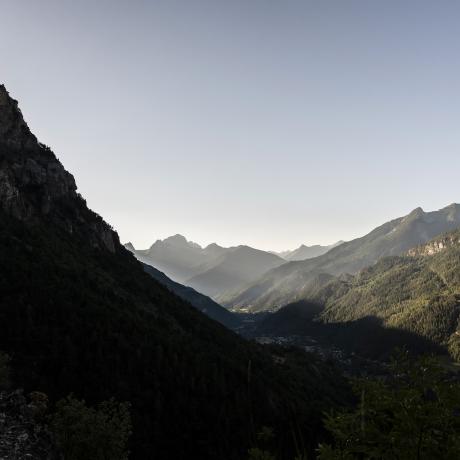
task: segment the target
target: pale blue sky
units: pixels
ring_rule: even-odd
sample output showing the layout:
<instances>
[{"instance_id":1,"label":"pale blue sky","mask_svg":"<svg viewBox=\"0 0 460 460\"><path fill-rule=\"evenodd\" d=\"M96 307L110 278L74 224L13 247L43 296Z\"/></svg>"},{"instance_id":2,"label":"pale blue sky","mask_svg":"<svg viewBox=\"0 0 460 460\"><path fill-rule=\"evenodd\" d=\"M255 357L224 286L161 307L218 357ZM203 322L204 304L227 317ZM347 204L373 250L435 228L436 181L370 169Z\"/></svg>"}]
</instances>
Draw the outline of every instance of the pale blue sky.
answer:
<instances>
[{"instance_id":1,"label":"pale blue sky","mask_svg":"<svg viewBox=\"0 0 460 460\"><path fill-rule=\"evenodd\" d=\"M140 1L0 0L0 79L19 102L29 124L41 141L49 145L76 178L80 190L92 208L103 215L119 232L123 241L132 240L136 247L146 247L155 240L178 232L202 244L215 241L224 245L247 244L266 249L288 249L300 244L329 243L362 235L380 223L406 213L418 206L430 211L460 200L460 2L451 1L404 1L196 0Z\"/></svg>"}]
</instances>

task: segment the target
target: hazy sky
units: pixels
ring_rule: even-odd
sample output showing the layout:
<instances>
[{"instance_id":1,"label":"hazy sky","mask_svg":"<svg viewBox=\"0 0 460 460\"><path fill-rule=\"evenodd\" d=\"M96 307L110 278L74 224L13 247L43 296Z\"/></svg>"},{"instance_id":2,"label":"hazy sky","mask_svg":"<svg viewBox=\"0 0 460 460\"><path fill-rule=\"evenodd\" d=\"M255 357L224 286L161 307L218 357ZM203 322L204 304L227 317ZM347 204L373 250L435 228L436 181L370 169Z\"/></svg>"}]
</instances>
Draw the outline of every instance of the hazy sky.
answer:
<instances>
[{"instance_id":1,"label":"hazy sky","mask_svg":"<svg viewBox=\"0 0 460 460\"><path fill-rule=\"evenodd\" d=\"M327 243L359 236L384 221L407 213L418 205L430 211L460 200L460 1L202 0L164 1L0 0L0 79L19 102L30 127L76 177L79 188L89 204L119 231L122 241L132 240L136 247L148 247L154 240L179 232L200 243L248 244L265 249L287 249L303 244Z\"/></svg>"}]
</instances>

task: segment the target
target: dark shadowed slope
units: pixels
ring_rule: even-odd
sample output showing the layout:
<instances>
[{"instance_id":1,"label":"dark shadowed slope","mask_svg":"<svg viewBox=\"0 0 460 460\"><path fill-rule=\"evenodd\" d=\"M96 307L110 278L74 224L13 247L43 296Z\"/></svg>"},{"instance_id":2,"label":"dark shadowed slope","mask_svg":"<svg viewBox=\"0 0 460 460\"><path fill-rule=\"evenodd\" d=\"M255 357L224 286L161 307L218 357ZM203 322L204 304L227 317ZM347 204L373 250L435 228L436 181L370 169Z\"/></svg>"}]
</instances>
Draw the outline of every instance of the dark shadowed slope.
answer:
<instances>
[{"instance_id":1,"label":"dark shadowed slope","mask_svg":"<svg viewBox=\"0 0 460 460\"><path fill-rule=\"evenodd\" d=\"M171 279L163 273L150 265L143 263L144 269L147 273L182 299L189 302L197 309L211 318L231 329L238 327L240 323L240 319L237 315L230 312L207 296L198 292L194 289L176 282ZM136 255L136 251L132 243L128 243L123 246L131 252Z\"/></svg>"},{"instance_id":2,"label":"dark shadowed slope","mask_svg":"<svg viewBox=\"0 0 460 460\"><path fill-rule=\"evenodd\" d=\"M131 402L134 427L131 447L133 459L186 459L238 459L245 458L248 446L254 443L254 431L263 425L273 426L283 458L291 458L292 427L297 427L308 447L314 446L321 429L321 413L340 393L339 381L331 369L297 355L286 359L282 365L276 364L272 355L245 341L199 312L145 273L142 266L119 242L117 234L97 215L87 208L85 201L77 194L74 180L49 149L39 144L26 126L15 101L10 98L4 87L0 86L0 348L12 356L15 384L29 390L43 390L54 400L71 392L91 403L113 397Z\"/></svg>"},{"instance_id":3,"label":"dark shadowed slope","mask_svg":"<svg viewBox=\"0 0 460 460\"><path fill-rule=\"evenodd\" d=\"M312 282L320 273L326 273L334 275L345 273L355 273L365 267L373 264L382 257L401 254L411 248L428 241L432 238L444 232L454 229L460 225L460 205L453 204L438 211L425 213L421 208L417 208L407 216L393 220L377 228L365 236L342 244L319 257L304 261L287 263L268 272L255 282L249 284L237 294L220 300L225 306L234 307L246 307L253 311L260 311L266 309L275 309L292 302L308 297Z\"/></svg>"},{"instance_id":4,"label":"dark shadowed slope","mask_svg":"<svg viewBox=\"0 0 460 460\"><path fill-rule=\"evenodd\" d=\"M210 298L198 292L192 288L175 282L169 278L163 273L151 266L144 264L144 269L147 273L182 299L190 303L194 307L211 318L231 329L237 328L240 325L241 321L238 316L218 304Z\"/></svg>"}]
</instances>

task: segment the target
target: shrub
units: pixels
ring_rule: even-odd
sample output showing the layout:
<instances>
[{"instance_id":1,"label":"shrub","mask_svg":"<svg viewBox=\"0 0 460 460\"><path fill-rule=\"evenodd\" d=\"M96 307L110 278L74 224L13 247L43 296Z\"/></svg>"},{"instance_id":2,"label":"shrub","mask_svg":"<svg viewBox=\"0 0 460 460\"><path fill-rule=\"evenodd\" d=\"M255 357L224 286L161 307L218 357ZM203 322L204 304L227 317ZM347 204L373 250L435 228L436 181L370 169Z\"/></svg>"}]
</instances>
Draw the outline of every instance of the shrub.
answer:
<instances>
[{"instance_id":1,"label":"shrub","mask_svg":"<svg viewBox=\"0 0 460 460\"><path fill-rule=\"evenodd\" d=\"M129 403L118 403L112 399L101 403L96 408L88 407L84 401L76 399L72 394L58 402L56 407L56 411L51 420L51 428L55 435L59 446L66 460L126 460L129 453L127 447L128 440L131 434L131 422L129 408Z\"/></svg>"},{"instance_id":2,"label":"shrub","mask_svg":"<svg viewBox=\"0 0 460 460\"><path fill-rule=\"evenodd\" d=\"M334 438L334 444L319 446L319 460L350 459L424 459L428 460L436 458L449 459L460 458L460 387L459 383L448 376L433 358L422 358L412 363L407 357L403 356L392 364L392 376L386 380L363 380L357 383L356 389L360 399L360 403L355 411L329 415L324 422Z\"/></svg>"}]
</instances>

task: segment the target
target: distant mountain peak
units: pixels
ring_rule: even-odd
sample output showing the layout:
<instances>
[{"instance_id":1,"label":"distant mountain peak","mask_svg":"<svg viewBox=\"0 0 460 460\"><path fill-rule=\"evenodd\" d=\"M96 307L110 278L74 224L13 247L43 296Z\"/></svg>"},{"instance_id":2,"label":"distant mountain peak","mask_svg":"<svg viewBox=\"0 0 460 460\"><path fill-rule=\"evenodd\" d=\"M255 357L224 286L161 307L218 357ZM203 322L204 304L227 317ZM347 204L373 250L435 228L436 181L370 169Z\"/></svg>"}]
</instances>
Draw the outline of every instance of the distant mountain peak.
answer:
<instances>
[{"instance_id":1,"label":"distant mountain peak","mask_svg":"<svg viewBox=\"0 0 460 460\"><path fill-rule=\"evenodd\" d=\"M187 240L186 237L180 234L176 234L161 240L157 240L156 244L157 243L169 245L179 247L190 247L194 248L201 249L200 245L194 242Z\"/></svg>"},{"instance_id":2,"label":"distant mountain peak","mask_svg":"<svg viewBox=\"0 0 460 460\"><path fill-rule=\"evenodd\" d=\"M163 241L176 242L182 242L187 243L187 239L182 235L180 234L175 234L163 240Z\"/></svg>"},{"instance_id":3,"label":"distant mountain peak","mask_svg":"<svg viewBox=\"0 0 460 460\"><path fill-rule=\"evenodd\" d=\"M284 251L279 253L274 253L283 258L288 261L294 261L305 260L311 258L317 257L327 252L331 249L344 242L339 240L339 242L326 246L322 246L317 244L309 246L302 243L300 246L293 250Z\"/></svg>"},{"instance_id":4,"label":"distant mountain peak","mask_svg":"<svg viewBox=\"0 0 460 460\"><path fill-rule=\"evenodd\" d=\"M204 248L206 249L222 249L224 248L216 243L212 243L210 244L209 245Z\"/></svg>"},{"instance_id":5,"label":"distant mountain peak","mask_svg":"<svg viewBox=\"0 0 460 460\"><path fill-rule=\"evenodd\" d=\"M155 248L166 247L187 248L202 249L200 245L194 242L186 240L186 237L180 234L176 234L166 238L162 240L158 239L150 246L149 250L154 250Z\"/></svg>"},{"instance_id":6,"label":"distant mountain peak","mask_svg":"<svg viewBox=\"0 0 460 460\"><path fill-rule=\"evenodd\" d=\"M422 207L418 207L414 209L409 215L424 215L425 213Z\"/></svg>"},{"instance_id":7,"label":"distant mountain peak","mask_svg":"<svg viewBox=\"0 0 460 460\"><path fill-rule=\"evenodd\" d=\"M417 207L404 217L403 217L398 225L404 224L403 225L411 223L419 220L420 219L424 219L427 215L421 207Z\"/></svg>"},{"instance_id":8,"label":"distant mountain peak","mask_svg":"<svg viewBox=\"0 0 460 460\"><path fill-rule=\"evenodd\" d=\"M135 248L133 244L130 242L129 242L124 245L126 249L130 250L129 251L134 253L135 252Z\"/></svg>"}]
</instances>

